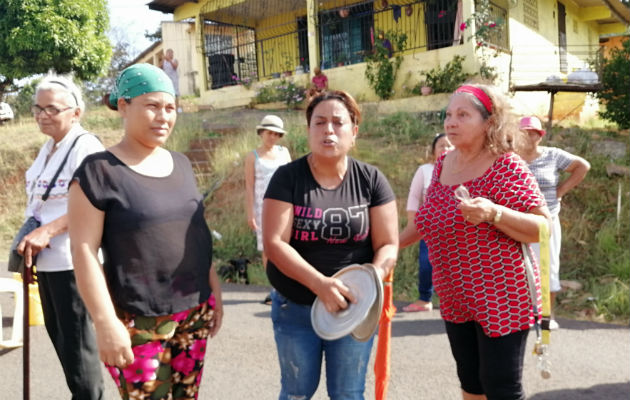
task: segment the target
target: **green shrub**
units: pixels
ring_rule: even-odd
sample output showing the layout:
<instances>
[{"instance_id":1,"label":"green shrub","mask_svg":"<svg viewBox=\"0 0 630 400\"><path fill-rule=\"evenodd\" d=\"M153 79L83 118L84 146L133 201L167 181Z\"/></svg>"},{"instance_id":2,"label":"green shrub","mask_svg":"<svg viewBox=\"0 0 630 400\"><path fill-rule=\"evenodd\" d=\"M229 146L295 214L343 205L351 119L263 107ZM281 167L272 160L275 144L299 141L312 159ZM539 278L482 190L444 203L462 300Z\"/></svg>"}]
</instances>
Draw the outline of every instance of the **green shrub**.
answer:
<instances>
[{"instance_id":1,"label":"green shrub","mask_svg":"<svg viewBox=\"0 0 630 400\"><path fill-rule=\"evenodd\" d=\"M262 85L257 88L255 93L254 102L257 104L262 104L269 103L277 101L277 95L275 90L272 86Z\"/></svg>"},{"instance_id":2,"label":"green shrub","mask_svg":"<svg viewBox=\"0 0 630 400\"><path fill-rule=\"evenodd\" d=\"M279 85L275 87L277 92L279 101L283 101L289 107L294 107L302 103L305 99L305 95L306 89L303 87L296 84L290 80L289 81L281 80Z\"/></svg>"},{"instance_id":3,"label":"green shrub","mask_svg":"<svg viewBox=\"0 0 630 400\"><path fill-rule=\"evenodd\" d=\"M259 86L254 97L254 102L257 104L262 104L280 101L284 102L288 107L294 107L302 103L305 99L306 88L298 85L291 80L282 79L278 82L275 82L271 84Z\"/></svg>"},{"instance_id":4,"label":"green shrub","mask_svg":"<svg viewBox=\"0 0 630 400\"><path fill-rule=\"evenodd\" d=\"M626 129L630 128L630 95L629 91L630 85L630 39L625 38L621 49L612 49L609 58L603 57L600 63L600 78L602 86L602 90L595 93L596 97L602 100L605 106L605 111L599 113L601 117L618 124L621 129Z\"/></svg>"},{"instance_id":5,"label":"green shrub","mask_svg":"<svg viewBox=\"0 0 630 400\"><path fill-rule=\"evenodd\" d=\"M434 93L451 93L471 76L470 74L463 72L463 61L465 60L465 56L455 55L452 60L446 63L442 68L438 66L427 71L422 71L421 74L425 77L423 82L419 83L413 90L414 93L419 94L421 86L428 86L432 88Z\"/></svg>"},{"instance_id":6,"label":"green shrub","mask_svg":"<svg viewBox=\"0 0 630 400\"><path fill-rule=\"evenodd\" d=\"M20 89L16 97L9 97L8 101L12 108L16 117L27 117L31 115L31 107L33 104L33 97L35 93L35 88L41 79L35 79L30 82Z\"/></svg>"},{"instance_id":7,"label":"green shrub","mask_svg":"<svg viewBox=\"0 0 630 400\"><path fill-rule=\"evenodd\" d=\"M402 53L405 49L407 38L406 34L393 31L389 31L385 33L381 33L383 40L376 40L374 44L374 49L372 53L366 56L366 65L365 76L369 85L375 92L378 97L382 99L390 99L394 93L393 89L399 67L402 61ZM389 57L396 51L396 56L392 59ZM389 48L384 44L389 43Z\"/></svg>"}]
</instances>

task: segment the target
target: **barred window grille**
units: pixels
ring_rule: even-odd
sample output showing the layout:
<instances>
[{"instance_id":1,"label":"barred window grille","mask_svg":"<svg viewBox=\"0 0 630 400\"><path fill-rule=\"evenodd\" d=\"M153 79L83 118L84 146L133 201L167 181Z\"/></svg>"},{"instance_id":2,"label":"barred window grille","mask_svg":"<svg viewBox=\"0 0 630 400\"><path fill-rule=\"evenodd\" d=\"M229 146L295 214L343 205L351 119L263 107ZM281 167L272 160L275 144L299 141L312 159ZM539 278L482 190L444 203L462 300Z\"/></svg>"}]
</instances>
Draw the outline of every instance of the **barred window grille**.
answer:
<instances>
[{"instance_id":1,"label":"barred window grille","mask_svg":"<svg viewBox=\"0 0 630 400\"><path fill-rule=\"evenodd\" d=\"M220 8L214 3L208 3L201 12L204 27L201 50L206 58L208 87L212 89L287 74L301 70L308 73L310 63L309 42L305 0L275 0L261 1L224 0ZM404 4L390 4L381 0L360 1L348 0L320 0L317 18L318 23L317 42L319 47L320 67L324 69L364 62L367 55L371 53L376 40L384 40L388 32L404 33L407 37L405 53L436 49L461 43L456 31L457 0L409 0ZM497 37L496 41L507 40L502 37ZM392 56L399 50L392 48Z\"/></svg>"},{"instance_id":2,"label":"barred window grille","mask_svg":"<svg viewBox=\"0 0 630 400\"><path fill-rule=\"evenodd\" d=\"M492 32L488 38L488 42L493 45L500 49L505 50L509 50L508 25L508 14L507 9L503 8L496 4L491 2L490 5L490 20L496 23L496 22L501 21L501 24L497 25L497 29L492 30Z\"/></svg>"}]
</instances>

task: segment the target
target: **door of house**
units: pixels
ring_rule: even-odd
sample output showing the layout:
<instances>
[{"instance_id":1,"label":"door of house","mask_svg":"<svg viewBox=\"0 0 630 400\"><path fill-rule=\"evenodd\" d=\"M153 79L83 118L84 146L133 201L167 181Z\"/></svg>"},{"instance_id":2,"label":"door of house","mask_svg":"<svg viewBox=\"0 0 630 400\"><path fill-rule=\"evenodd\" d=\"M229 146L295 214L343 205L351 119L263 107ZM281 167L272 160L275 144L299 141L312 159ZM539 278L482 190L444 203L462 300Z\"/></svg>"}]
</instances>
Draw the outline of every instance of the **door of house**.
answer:
<instances>
[{"instance_id":1,"label":"door of house","mask_svg":"<svg viewBox=\"0 0 630 400\"><path fill-rule=\"evenodd\" d=\"M562 3L558 2L558 36L559 58L560 71L563 73L568 73L567 56L567 50L566 27L566 12L565 7Z\"/></svg>"},{"instance_id":2,"label":"door of house","mask_svg":"<svg viewBox=\"0 0 630 400\"><path fill-rule=\"evenodd\" d=\"M453 46L455 23L458 4L457 0L437 0L425 2L425 19L427 39L427 50L431 50L446 47Z\"/></svg>"},{"instance_id":3,"label":"door of house","mask_svg":"<svg viewBox=\"0 0 630 400\"><path fill-rule=\"evenodd\" d=\"M300 60L300 64L305 72L309 70L309 60L308 37L308 30L307 17L300 17L297 19L298 37L298 47Z\"/></svg>"}]
</instances>

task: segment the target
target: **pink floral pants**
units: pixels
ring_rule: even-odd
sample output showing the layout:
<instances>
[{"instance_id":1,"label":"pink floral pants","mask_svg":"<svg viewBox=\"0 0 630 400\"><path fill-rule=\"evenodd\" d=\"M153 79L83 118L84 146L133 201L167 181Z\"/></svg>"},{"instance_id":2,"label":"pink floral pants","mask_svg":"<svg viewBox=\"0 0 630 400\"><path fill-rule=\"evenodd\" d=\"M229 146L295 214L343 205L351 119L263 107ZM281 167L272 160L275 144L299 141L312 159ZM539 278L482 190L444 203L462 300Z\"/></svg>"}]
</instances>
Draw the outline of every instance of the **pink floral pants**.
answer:
<instances>
[{"instance_id":1,"label":"pink floral pants","mask_svg":"<svg viewBox=\"0 0 630 400\"><path fill-rule=\"evenodd\" d=\"M156 317L135 316L124 312L121 319L130 333L134 362L123 369L105 364L119 389L122 399L154 399L158 400L197 399L203 368L207 340L214 307L214 297L212 294L209 301L193 308L175 314Z\"/></svg>"}]
</instances>

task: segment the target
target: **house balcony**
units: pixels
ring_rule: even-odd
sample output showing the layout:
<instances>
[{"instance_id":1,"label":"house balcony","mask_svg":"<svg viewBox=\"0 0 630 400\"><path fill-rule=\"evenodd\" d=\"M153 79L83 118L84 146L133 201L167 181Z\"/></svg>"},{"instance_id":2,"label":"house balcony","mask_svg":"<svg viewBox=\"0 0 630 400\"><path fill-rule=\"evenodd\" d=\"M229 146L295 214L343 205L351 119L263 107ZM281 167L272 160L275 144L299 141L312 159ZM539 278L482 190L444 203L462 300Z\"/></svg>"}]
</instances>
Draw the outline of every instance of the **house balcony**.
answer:
<instances>
[{"instance_id":1,"label":"house balcony","mask_svg":"<svg viewBox=\"0 0 630 400\"><path fill-rule=\"evenodd\" d=\"M224 0L215 2L207 2L200 10L199 15L203 25L202 50L207 66L207 85L209 90L216 90L252 81L263 82L267 80L307 73L315 66L320 67L333 83L338 75L341 83L330 87L346 88L349 82L346 77L351 70L351 81L361 81L362 86L367 84L363 79L364 62L378 41L391 48L386 36L390 32L404 33L408 40L401 54L413 61L417 73L426 65L426 69L433 67L435 61L440 61L440 53L419 55L429 51L458 46L464 43L457 16L462 14L462 3L455 0L437 0L429 3L417 0L387 2L382 0L370 1L338 1L326 0L317 2L318 9L310 25L305 0L269 2L255 1ZM432 63L423 63L424 58L430 59ZM468 52L468 46L458 50ZM392 49L392 56L397 54L396 49Z\"/></svg>"}]
</instances>

